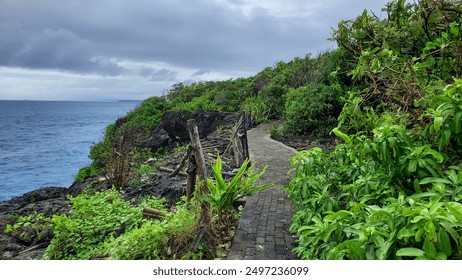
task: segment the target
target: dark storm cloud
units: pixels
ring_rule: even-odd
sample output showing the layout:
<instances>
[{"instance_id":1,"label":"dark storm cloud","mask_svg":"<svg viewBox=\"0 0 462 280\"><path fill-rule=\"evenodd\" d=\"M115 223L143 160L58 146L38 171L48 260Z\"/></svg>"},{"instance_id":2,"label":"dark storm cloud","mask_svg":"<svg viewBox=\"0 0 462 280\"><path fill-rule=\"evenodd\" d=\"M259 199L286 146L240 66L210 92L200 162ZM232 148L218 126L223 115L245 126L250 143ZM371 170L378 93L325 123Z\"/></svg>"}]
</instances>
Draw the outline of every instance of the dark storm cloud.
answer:
<instances>
[{"instance_id":1,"label":"dark storm cloud","mask_svg":"<svg viewBox=\"0 0 462 280\"><path fill-rule=\"evenodd\" d=\"M2 43L0 49L0 64L6 66L16 66L35 69L43 69L47 68L58 69L80 72L92 72L110 74L117 74L121 71L119 66L104 59L99 59L92 50L92 43L87 40L81 38L74 33L66 29L61 28L57 29L52 29L45 27L41 32L33 33L23 28L17 23L4 21L0 23L0 40Z\"/></svg>"},{"instance_id":2,"label":"dark storm cloud","mask_svg":"<svg viewBox=\"0 0 462 280\"><path fill-rule=\"evenodd\" d=\"M286 61L298 56L321 51L335 46L334 42L327 42L331 27L335 27L340 18L348 19L360 14L363 8L379 10L386 1L338 0L308 1L298 0L272 2L237 0L159 0L151 1L133 0L129 1L115 0L92 1L88 0L0 0L0 66L40 69L54 69L80 73L94 73L104 75L138 75L155 81L163 79L169 81L179 77L175 70L160 68L139 69L134 72L121 66L120 61L161 62L166 65L199 70L197 76L208 72L235 73L240 72L253 73L282 60ZM267 8L263 8L259 3L266 7L272 3L282 9L290 4L295 12L286 14ZM241 7L246 5L251 7L245 11Z\"/></svg>"},{"instance_id":3,"label":"dark storm cloud","mask_svg":"<svg viewBox=\"0 0 462 280\"><path fill-rule=\"evenodd\" d=\"M143 77L145 77L153 81L175 81L177 77L177 72L165 68L159 69L155 69L146 67L139 69L139 75Z\"/></svg>"},{"instance_id":4,"label":"dark storm cloud","mask_svg":"<svg viewBox=\"0 0 462 280\"><path fill-rule=\"evenodd\" d=\"M310 24L310 20L297 15L290 18L277 16L262 8L255 8L246 15L240 10L215 1L189 1L167 0L145 1L138 0L126 1L87 1L45 0L39 1L15 0L0 0L0 64L4 66L18 66L28 68L48 68L82 72L96 72L109 75L118 74L123 70L107 57L123 60L159 61L184 67L212 70L256 71L279 60L286 60L332 46L326 39L326 31L329 27ZM324 23L336 14L330 10L325 13L312 15ZM350 1L339 1L343 5L352 5ZM173 75L167 73L166 78L171 79ZM160 79L164 73L158 73Z\"/></svg>"},{"instance_id":5,"label":"dark storm cloud","mask_svg":"<svg viewBox=\"0 0 462 280\"><path fill-rule=\"evenodd\" d=\"M199 70L195 72L191 75L194 77L200 76L206 74L210 72L206 70Z\"/></svg>"}]
</instances>

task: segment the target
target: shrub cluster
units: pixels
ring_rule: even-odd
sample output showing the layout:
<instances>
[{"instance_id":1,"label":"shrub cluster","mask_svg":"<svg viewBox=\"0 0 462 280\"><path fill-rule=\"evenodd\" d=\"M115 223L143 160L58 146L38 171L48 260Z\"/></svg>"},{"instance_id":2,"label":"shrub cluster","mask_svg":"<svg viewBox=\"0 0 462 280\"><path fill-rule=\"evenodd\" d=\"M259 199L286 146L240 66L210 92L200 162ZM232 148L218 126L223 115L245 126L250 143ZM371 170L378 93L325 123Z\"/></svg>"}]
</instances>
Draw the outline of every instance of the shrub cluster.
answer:
<instances>
[{"instance_id":1,"label":"shrub cluster","mask_svg":"<svg viewBox=\"0 0 462 280\"><path fill-rule=\"evenodd\" d=\"M92 193L86 192L76 197L70 197L71 210L69 215L55 215L52 219L54 236L44 255L44 259L141 259L170 259L167 242L171 238L186 235L195 226L195 214L180 205L176 212L168 214L164 220L148 220L142 217L142 207L150 207L165 211L165 201L152 198L146 199L138 206L133 206L123 200L120 194L116 189Z\"/></svg>"}]
</instances>

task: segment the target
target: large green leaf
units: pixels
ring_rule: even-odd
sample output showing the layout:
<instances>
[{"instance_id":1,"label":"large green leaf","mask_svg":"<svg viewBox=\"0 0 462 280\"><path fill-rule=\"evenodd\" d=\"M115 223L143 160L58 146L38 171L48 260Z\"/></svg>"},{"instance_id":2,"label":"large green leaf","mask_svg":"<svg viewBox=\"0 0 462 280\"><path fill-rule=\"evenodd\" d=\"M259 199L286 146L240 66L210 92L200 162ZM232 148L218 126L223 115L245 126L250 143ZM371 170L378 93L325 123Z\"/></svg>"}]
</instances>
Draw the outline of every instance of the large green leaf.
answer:
<instances>
[{"instance_id":1,"label":"large green leaf","mask_svg":"<svg viewBox=\"0 0 462 280\"><path fill-rule=\"evenodd\" d=\"M439 234L438 232L438 237L436 245L446 256L450 256L452 253L452 248L448 234L444 230L440 230Z\"/></svg>"},{"instance_id":2,"label":"large green leaf","mask_svg":"<svg viewBox=\"0 0 462 280\"><path fill-rule=\"evenodd\" d=\"M449 202L444 205L448 208L448 209L452 215L454 215L457 219L462 220L462 204L455 202Z\"/></svg>"},{"instance_id":3,"label":"large green leaf","mask_svg":"<svg viewBox=\"0 0 462 280\"><path fill-rule=\"evenodd\" d=\"M423 250L416 248L409 247L400 249L396 252L396 256L401 256L416 257L420 257L425 255L425 253Z\"/></svg>"},{"instance_id":4,"label":"large green leaf","mask_svg":"<svg viewBox=\"0 0 462 280\"><path fill-rule=\"evenodd\" d=\"M452 185L452 182L449 180L442 178L432 177L428 177L423 179L420 181L420 184L438 183L442 183Z\"/></svg>"},{"instance_id":5,"label":"large green leaf","mask_svg":"<svg viewBox=\"0 0 462 280\"><path fill-rule=\"evenodd\" d=\"M346 134L340 131L338 128L334 128L332 131L336 136L340 138L346 142L350 142L351 140L351 138Z\"/></svg>"}]
</instances>

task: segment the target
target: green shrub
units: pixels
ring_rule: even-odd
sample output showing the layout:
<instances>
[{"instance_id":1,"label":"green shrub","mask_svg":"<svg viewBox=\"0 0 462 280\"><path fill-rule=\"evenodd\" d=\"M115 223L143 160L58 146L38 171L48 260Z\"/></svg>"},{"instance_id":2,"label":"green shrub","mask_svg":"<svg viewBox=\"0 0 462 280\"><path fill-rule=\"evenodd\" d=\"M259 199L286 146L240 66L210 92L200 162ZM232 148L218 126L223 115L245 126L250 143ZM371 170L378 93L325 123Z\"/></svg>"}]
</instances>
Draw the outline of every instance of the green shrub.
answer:
<instances>
[{"instance_id":1,"label":"green shrub","mask_svg":"<svg viewBox=\"0 0 462 280\"><path fill-rule=\"evenodd\" d=\"M278 119L281 118L284 112L284 107L286 95L288 88L284 81L280 81L278 78L274 78L268 85L259 92L259 96L265 104L269 109L269 117L274 119L274 118Z\"/></svg>"},{"instance_id":2,"label":"green shrub","mask_svg":"<svg viewBox=\"0 0 462 280\"><path fill-rule=\"evenodd\" d=\"M180 153L184 153L184 152L188 151L188 150L190 146L190 144L187 144L183 146L179 146L175 148L174 147L174 152L178 154ZM217 131L219 128L220 127L217 127Z\"/></svg>"},{"instance_id":3,"label":"green shrub","mask_svg":"<svg viewBox=\"0 0 462 280\"><path fill-rule=\"evenodd\" d=\"M194 213L183 206L177 206L175 213L168 213L166 217L161 221L157 220L151 220L144 222L141 226L123 234L117 238L113 238L110 242L105 245L109 259L117 259L124 260L141 259L145 260L156 259L169 259L179 257L183 254L188 254L184 247L176 248L168 244L169 240L181 243L184 240L190 240L192 237L192 232L196 224L196 217ZM151 207L159 209L163 205L151 205Z\"/></svg>"},{"instance_id":4,"label":"green shrub","mask_svg":"<svg viewBox=\"0 0 462 280\"><path fill-rule=\"evenodd\" d=\"M428 89L437 92L442 92L439 94L430 94L422 101L428 108L421 118L427 118L430 120L423 131L424 135L428 137L430 141L435 143L440 151L446 150L448 148L452 148L451 151L456 152L462 147L462 79L454 78L454 82L446 86L442 89L439 87Z\"/></svg>"},{"instance_id":5,"label":"green shrub","mask_svg":"<svg viewBox=\"0 0 462 280\"><path fill-rule=\"evenodd\" d=\"M300 152L292 159L295 175L287 188L297 210L292 220L291 230L298 235L299 245L294 251L303 259L396 259L414 257L421 259L434 259L457 258L462 251L458 243L462 232L462 225L457 220L461 206L460 168L454 168L450 171L443 173L444 156L416 139L404 126L382 121L382 124L374 129L371 137L364 134L346 135L335 128L334 133L346 142L337 146L333 152L325 154L318 148Z\"/></svg>"},{"instance_id":6,"label":"green shrub","mask_svg":"<svg viewBox=\"0 0 462 280\"><path fill-rule=\"evenodd\" d=\"M71 215L60 215L52 217L54 236L44 255L44 259L89 259L102 257L106 256L104 244L111 241L114 237L130 231L136 228L142 223L141 208L132 206L121 198L119 192L113 189L93 194L85 192L75 197L69 197L71 207L70 211Z\"/></svg>"},{"instance_id":7,"label":"green shrub","mask_svg":"<svg viewBox=\"0 0 462 280\"><path fill-rule=\"evenodd\" d=\"M341 103L340 98L342 93L339 85L328 86L319 84L312 84L310 85L301 87L297 89L292 89L287 93L285 107L284 116L286 123L285 125L287 130L293 133L298 134L310 133L327 134L337 123L337 118L341 110Z\"/></svg>"},{"instance_id":8,"label":"green shrub","mask_svg":"<svg viewBox=\"0 0 462 280\"><path fill-rule=\"evenodd\" d=\"M245 101L244 105L244 109L250 109L252 118L256 123L264 123L268 121L269 119L270 113L270 109L264 102L260 97L248 97Z\"/></svg>"},{"instance_id":9,"label":"green shrub","mask_svg":"<svg viewBox=\"0 0 462 280\"><path fill-rule=\"evenodd\" d=\"M28 238L36 235L37 240L42 239L42 233L52 228L52 222L50 217L46 217L43 213L32 213L34 214L23 216L13 216L16 221L14 224L7 224L4 230L4 234L11 234L15 231L19 231L20 233L19 235L24 238Z\"/></svg>"},{"instance_id":10,"label":"green shrub","mask_svg":"<svg viewBox=\"0 0 462 280\"><path fill-rule=\"evenodd\" d=\"M155 168L152 166L148 164L141 164L138 169L137 172L138 175L141 176L150 174L154 172L155 172Z\"/></svg>"},{"instance_id":11,"label":"green shrub","mask_svg":"<svg viewBox=\"0 0 462 280\"><path fill-rule=\"evenodd\" d=\"M187 102L178 103L174 106L172 110L186 112L194 112L200 110L214 110L221 111L224 109L219 105L210 97L206 94L202 95L194 98L191 101Z\"/></svg>"},{"instance_id":12,"label":"green shrub","mask_svg":"<svg viewBox=\"0 0 462 280\"><path fill-rule=\"evenodd\" d=\"M156 259L164 259L166 256L166 244L169 238L166 232L165 222L157 221L147 221L138 228L135 228L115 239L110 239L105 248L109 259L122 260L126 260L141 259L145 260Z\"/></svg>"},{"instance_id":13,"label":"green shrub","mask_svg":"<svg viewBox=\"0 0 462 280\"><path fill-rule=\"evenodd\" d=\"M95 163L93 162L88 166L86 166L79 169L77 175L76 175L74 180L79 182L83 182L86 179L93 176L99 175L104 172L104 169L100 168L97 168Z\"/></svg>"},{"instance_id":14,"label":"green shrub","mask_svg":"<svg viewBox=\"0 0 462 280\"><path fill-rule=\"evenodd\" d=\"M91 168L90 166L86 166L81 168L80 168L77 173L73 181L82 182L87 178L91 176Z\"/></svg>"},{"instance_id":15,"label":"green shrub","mask_svg":"<svg viewBox=\"0 0 462 280\"><path fill-rule=\"evenodd\" d=\"M285 132L285 127L281 125L282 126L276 127L274 127L270 129L270 132L271 138L276 139L280 138L280 137L284 136Z\"/></svg>"},{"instance_id":16,"label":"green shrub","mask_svg":"<svg viewBox=\"0 0 462 280\"><path fill-rule=\"evenodd\" d=\"M139 127L148 133L158 124L164 112L171 109L171 105L165 98L161 97L154 96L146 99L136 108L128 113L123 119L122 126Z\"/></svg>"}]
</instances>

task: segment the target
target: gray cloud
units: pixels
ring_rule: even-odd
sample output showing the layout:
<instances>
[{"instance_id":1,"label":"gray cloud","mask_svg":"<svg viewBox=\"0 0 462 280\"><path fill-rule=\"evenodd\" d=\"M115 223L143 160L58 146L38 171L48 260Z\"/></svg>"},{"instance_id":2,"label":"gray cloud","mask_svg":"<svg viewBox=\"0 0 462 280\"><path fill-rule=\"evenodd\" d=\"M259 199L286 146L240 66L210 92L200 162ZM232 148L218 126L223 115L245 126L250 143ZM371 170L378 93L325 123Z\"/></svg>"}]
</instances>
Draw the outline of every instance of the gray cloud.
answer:
<instances>
[{"instance_id":1,"label":"gray cloud","mask_svg":"<svg viewBox=\"0 0 462 280\"><path fill-rule=\"evenodd\" d=\"M206 74L210 72L206 70L199 70L195 72L191 75L194 77L200 76Z\"/></svg>"},{"instance_id":2,"label":"gray cloud","mask_svg":"<svg viewBox=\"0 0 462 280\"><path fill-rule=\"evenodd\" d=\"M6 66L16 66L35 69L56 69L86 73L87 72L110 74L114 75L120 73L120 67L113 63L98 58L95 53L91 42L81 38L73 32L63 28L53 29L46 27L40 32L33 33L21 27L20 23L12 22L0 21L0 40L2 43L0 49L0 64Z\"/></svg>"},{"instance_id":3,"label":"gray cloud","mask_svg":"<svg viewBox=\"0 0 462 280\"><path fill-rule=\"evenodd\" d=\"M148 78L153 81L175 81L177 78L177 72L165 68L159 69L155 69L146 67L139 69L139 74L140 76Z\"/></svg>"}]
</instances>

